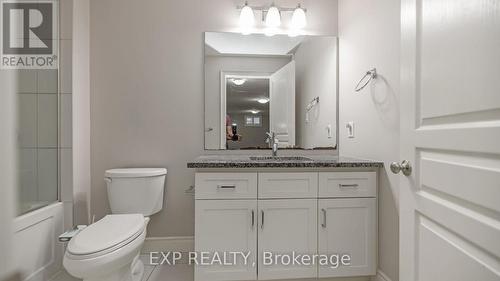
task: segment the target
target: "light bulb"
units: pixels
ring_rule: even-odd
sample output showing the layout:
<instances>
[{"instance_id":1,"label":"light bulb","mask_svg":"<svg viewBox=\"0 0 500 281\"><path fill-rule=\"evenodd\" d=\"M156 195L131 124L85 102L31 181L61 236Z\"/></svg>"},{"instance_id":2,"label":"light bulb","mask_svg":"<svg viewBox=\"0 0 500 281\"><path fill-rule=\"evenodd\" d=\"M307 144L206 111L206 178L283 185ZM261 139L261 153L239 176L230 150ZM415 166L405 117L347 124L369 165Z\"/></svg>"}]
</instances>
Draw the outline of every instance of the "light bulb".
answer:
<instances>
[{"instance_id":1,"label":"light bulb","mask_svg":"<svg viewBox=\"0 0 500 281\"><path fill-rule=\"evenodd\" d=\"M266 16L265 22L267 27L272 28L280 27L281 23L280 13L277 7L275 7L274 2L271 7L269 9Z\"/></svg>"},{"instance_id":2,"label":"light bulb","mask_svg":"<svg viewBox=\"0 0 500 281\"><path fill-rule=\"evenodd\" d=\"M251 33L251 30L255 23L255 19L254 14L252 8L247 4L249 3L245 2L245 6L242 9L240 14L239 23L241 29L243 34L247 35Z\"/></svg>"},{"instance_id":3,"label":"light bulb","mask_svg":"<svg viewBox=\"0 0 500 281\"><path fill-rule=\"evenodd\" d=\"M296 30L304 28L307 24L305 12L302 8L301 8L300 3L297 8L294 10L291 21L291 28Z\"/></svg>"}]
</instances>

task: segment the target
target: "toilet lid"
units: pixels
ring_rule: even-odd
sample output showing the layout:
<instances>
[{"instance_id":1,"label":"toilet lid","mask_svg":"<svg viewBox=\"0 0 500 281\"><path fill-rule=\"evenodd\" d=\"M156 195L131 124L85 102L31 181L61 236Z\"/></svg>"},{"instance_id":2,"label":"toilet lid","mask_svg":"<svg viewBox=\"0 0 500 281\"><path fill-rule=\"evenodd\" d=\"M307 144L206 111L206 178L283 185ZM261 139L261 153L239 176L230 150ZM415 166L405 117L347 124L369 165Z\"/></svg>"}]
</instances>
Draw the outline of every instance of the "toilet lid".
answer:
<instances>
[{"instance_id":1,"label":"toilet lid","mask_svg":"<svg viewBox=\"0 0 500 281\"><path fill-rule=\"evenodd\" d=\"M113 247L125 241L134 239L143 232L145 225L145 220L143 214L115 214L113 215L109 215L83 229L74 237L70 241L67 248L68 252L74 255L86 255L101 252Z\"/></svg>"}]
</instances>

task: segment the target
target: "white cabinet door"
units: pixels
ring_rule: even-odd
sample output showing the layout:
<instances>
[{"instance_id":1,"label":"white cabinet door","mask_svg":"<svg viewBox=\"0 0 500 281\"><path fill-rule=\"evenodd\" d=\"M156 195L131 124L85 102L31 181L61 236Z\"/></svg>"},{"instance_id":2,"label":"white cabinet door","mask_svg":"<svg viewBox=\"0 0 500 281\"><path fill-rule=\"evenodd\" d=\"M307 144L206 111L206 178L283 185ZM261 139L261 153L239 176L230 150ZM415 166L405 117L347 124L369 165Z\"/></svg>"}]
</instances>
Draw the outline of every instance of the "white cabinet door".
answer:
<instances>
[{"instance_id":1,"label":"white cabinet door","mask_svg":"<svg viewBox=\"0 0 500 281\"><path fill-rule=\"evenodd\" d=\"M317 266L286 265L287 259L279 259L279 262L265 265L266 261L265 256L268 252L276 256L279 254L292 256L293 252L297 254L303 254L312 255L317 253L317 199L285 199L281 200L259 200L259 224L258 237L259 259L258 278L261 280L295 278L315 278L317 275Z\"/></svg>"},{"instance_id":2,"label":"white cabinet door","mask_svg":"<svg viewBox=\"0 0 500 281\"><path fill-rule=\"evenodd\" d=\"M239 252L250 253L247 264L244 264L244 259L240 257L237 261L237 265L197 265L195 268L195 280L199 281L244 280L257 280L256 259L255 255L257 248L257 200L197 200L195 208L195 249L199 256L201 252L210 252L210 258L217 252L221 256L226 252Z\"/></svg>"},{"instance_id":3,"label":"white cabinet door","mask_svg":"<svg viewBox=\"0 0 500 281\"><path fill-rule=\"evenodd\" d=\"M377 215L375 198L353 198L351 199L320 199L318 202L318 214L319 218L318 229L319 236L318 249L320 255L337 255L341 257L348 254L350 258L350 265L340 265L336 269L334 264L319 266L319 277L330 277L376 275L376 240L377 242L376 221Z\"/></svg>"}]
</instances>

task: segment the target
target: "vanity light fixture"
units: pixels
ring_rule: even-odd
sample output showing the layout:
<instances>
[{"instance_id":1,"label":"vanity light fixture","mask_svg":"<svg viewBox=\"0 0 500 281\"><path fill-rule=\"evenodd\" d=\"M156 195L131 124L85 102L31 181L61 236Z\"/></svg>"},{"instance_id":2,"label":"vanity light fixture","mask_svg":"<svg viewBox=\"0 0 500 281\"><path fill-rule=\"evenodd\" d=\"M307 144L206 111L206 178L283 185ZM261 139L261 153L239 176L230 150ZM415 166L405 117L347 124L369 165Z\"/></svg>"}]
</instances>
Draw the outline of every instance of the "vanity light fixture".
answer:
<instances>
[{"instance_id":1,"label":"vanity light fixture","mask_svg":"<svg viewBox=\"0 0 500 281\"><path fill-rule=\"evenodd\" d=\"M253 10L248 4L248 2L245 2L245 5L242 7L239 20L239 24L241 28L241 31L243 35L247 35L251 34L252 28L254 27L255 23L255 18Z\"/></svg>"},{"instance_id":2,"label":"vanity light fixture","mask_svg":"<svg viewBox=\"0 0 500 281\"><path fill-rule=\"evenodd\" d=\"M235 86L240 86L244 84L246 81L246 79L241 79L237 78L232 80L233 84L237 85Z\"/></svg>"},{"instance_id":3,"label":"vanity light fixture","mask_svg":"<svg viewBox=\"0 0 500 281\"><path fill-rule=\"evenodd\" d=\"M256 101L262 104L265 104L269 102L269 99L267 98L261 98Z\"/></svg>"},{"instance_id":4,"label":"vanity light fixture","mask_svg":"<svg viewBox=\"0 0 500 281\"><path fill-rule=\"evenodd\" d=\"M308 11L299 4L295 8L287 7L277 7L274 2L269 6L250 6L246 0L244 6L237 6L237 8L240 12L239 24L241 29L241 33L245 35L251 34L255 25L255 20L254 11L260 11L262 15L262 21L264 24L264 35L271 36L277 34L282 23L281 18L282 13L287 13L291 14L290 27L288 34L291 36L301 35L303 29L307 24L305 12Z\"/></svg>"},{"instance_id":5,"label":"vanity light fixture","mask_svg":"<svg viewBox=\"0 0 500 281\"><path fill-rule=\"evenodd\" d=\"M290 27L291 28L289 34L292 38L293 37L300 35L302 29L306 27L307 23L304 9L302 9L300 4L299 3L297 7L293 12Z\"/></svg>"},{"instance_id":6,"label":"vanity light fixture","mask_svg":"<svg viewBox=\"0 0 500 281\"><path fill-rule=\"evenodd\" d=\"M281 24L281 17L280 12L273 2L267 13L265 20L265 23L268 28L276 28L280 26Z\"/></svg>"}]
</instances>

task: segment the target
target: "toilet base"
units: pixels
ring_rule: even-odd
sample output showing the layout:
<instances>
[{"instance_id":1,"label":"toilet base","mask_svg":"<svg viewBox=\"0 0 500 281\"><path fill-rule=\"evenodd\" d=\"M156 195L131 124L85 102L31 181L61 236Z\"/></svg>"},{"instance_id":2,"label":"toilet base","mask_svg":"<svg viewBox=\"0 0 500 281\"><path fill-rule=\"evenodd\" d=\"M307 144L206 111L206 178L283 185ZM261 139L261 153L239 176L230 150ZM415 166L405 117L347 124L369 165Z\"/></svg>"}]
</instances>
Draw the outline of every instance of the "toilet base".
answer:
<instances>
[{"instance_id":1,"label":"toilet base","mask_svg":"<svg viewBox=\"0 0 500 281\"><path fill-rule=\"evenodd\" d=\"M144 266L143 262L139 258L138 254L131 263L126 265L106 276L97 276L92 278L84 279L82 281L139 281L142 279L144 272Z\"/></svg>"}]
</instances>

